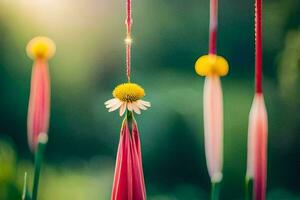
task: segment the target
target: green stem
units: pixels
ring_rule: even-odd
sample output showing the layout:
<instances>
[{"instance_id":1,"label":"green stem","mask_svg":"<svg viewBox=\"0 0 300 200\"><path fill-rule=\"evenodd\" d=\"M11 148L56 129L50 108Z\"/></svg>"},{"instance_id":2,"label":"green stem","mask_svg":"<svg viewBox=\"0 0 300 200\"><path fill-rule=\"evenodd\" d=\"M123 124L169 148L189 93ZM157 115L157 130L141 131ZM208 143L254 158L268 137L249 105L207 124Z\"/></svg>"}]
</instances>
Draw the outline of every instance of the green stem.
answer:
<instances>
[{"instance_id":1,"label":"green stem","mask_svg":"<svg viewBox=\"0 0 300 200\"><path fill-rule=\"evenodd\" d=\"M131 133L132 131L132 122L134 119L133 120L133 115L132 111L127 110L127 117L126 115L128 122L128 127L130 131Z\"/></svg>"},{"instance_id":2,"label":"green stem","mask_svg":"<svg viewBox=\"0 0 300 200\"><path fill-rule=\"evenodd\" d=\"M27 172L25 172L24 179L23 192L22 196L22 200L31 200L31 198L28 192L27 185Z\"/></svg>"},{"instance_id":3,"label":"green stem","mask_svg":"<svg viewBox=\"0 0 300 200\"><path fill-rule=\"evenodd\" d=\"M217 200L219 199L220 187L221 183L219 182L212 182L211 185L212 183L211 188L211 200Z\"/></svg>"},{"instance_id":4,"label":"green stem","mask_svg":"<svg viewBox=\"0 0 300 200\"><path fill-rule=\"evenodd\" d=\"M253 184L253 180L251 178L247 177L245 179L245 200L251 200L252 198Z\"/></svg>"},{"instance_id":5,"label":"green stem","mask_svg":"<svg viewBox=\"0 0 300 200\"><path fill-rule=\"evenodd\" d=\"M43 157L46 145L48 140L48 136L44 133L41 133L39 136L37 149L35 153L35 165L34 178L32 196L32 200L37 200L38 192L39 181L41 168L42 163L43 159Z\"/></svg>"}]
</instances>

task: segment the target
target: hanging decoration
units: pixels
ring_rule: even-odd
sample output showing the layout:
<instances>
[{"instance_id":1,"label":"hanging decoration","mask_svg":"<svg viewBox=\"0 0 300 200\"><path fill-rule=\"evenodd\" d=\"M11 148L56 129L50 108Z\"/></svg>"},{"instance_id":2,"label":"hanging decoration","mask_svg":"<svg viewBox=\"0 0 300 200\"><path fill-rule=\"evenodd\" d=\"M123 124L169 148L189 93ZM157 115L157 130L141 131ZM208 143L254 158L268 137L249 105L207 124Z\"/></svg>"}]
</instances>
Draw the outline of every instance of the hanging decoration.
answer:
<instances>
[{"instance_id":1,"label":"hanging decoration","mask_svg":"<svg viewBox=\"0 0 300 200\"><path fill-rule=\"evenodd\" d=\"M113 98L105 102L105 105L109 112L111 112L119 109L119 115L122 116L126 113L126 114L121 127L119 144L117 154L114 179L111 198L113 200L146 200L146 192L143 171L140 139L136 119L135 121L134 113L141 114L141 110L147 110L151 105L150 103L141 99L145 96L145 91L140 85L131 82L131 48L132 44L131 29L132 22L131 5L131 0L126 0L126 22L127 33L125 41L126 47L126 68L127 82L119 85L113 90Z\"/></svg>"},{"instance_id":2,"label":"hanging decoration","mask_svg":"<svg viewBox=\"0 0 300 200\"><path fill-rule=\"evenodd\" d=\"M38 196L38 189L40 176L40 172L45 148L48 141L48 133L50 113L50 78L48 64L48 60L54 56L56 48L54 42L50 39L46 37L36 37L31 40L28 44L26 49L29 57L34 60L31 78L31 82L29 102L28 111L27 126L28 140L29 146L31 150L35 156L35 167L33 185L33 189L31 195L29 193L27 189L27 176L25 172L23 198L25 200L36 200Z\"/></svg>"},{"instance_id":3,"label":"hanging decoration","mask_svg":"<svg viewBox=\"0 0 300 200\"><path fill-rule=\"evenodd\" d=\"M258 200L264 200L266 197L267 168L267 151L268 119L264 99L262 85L262 0L255 0L255 93L254 98L250 112L249 117L248 140L248 149L246 181L246 195L248 199L251 199L251 191L249 191L253 182L253 199Z\"/></svg>"},{"instance_id":4,"label":"hanging decoration","mask_svg":"<svg viewBox=\"0 0 300 200\"><path fill-rule=\"evenodd\" d=\"M218 12L218 0L210 0L210 16L209 39L209 51L208 55L201 56L197 61L195 65L196 73L201 76L205 76L205 80L203 96L204 122L204 127L205 149L207 165L212 185L212 192L211 199L218 199L220 183L222 181L223 151L223 98L220 77L227 75L229 68L228 63L225 58L218 56L216 52L217 40Z\"/></svg>"}]
</instances>

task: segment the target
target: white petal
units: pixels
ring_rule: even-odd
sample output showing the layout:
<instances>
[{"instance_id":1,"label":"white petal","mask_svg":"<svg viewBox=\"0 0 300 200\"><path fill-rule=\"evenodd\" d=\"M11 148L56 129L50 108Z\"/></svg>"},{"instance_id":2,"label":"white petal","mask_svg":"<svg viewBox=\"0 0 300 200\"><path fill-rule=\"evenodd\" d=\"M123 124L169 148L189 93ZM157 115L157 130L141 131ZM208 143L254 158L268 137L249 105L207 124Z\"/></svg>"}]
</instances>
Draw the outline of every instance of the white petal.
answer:
<instances>
[{"instance_id":1,"label":"white petal","mask_svg":"<svg viewBox=\"0 0 300 200\"><path fill-rule=\"evenodd\" d=\"M140 100L140 103L144 105L144 106L151 107L151 103L147 101Z\"/></svg>"},{"instance_id":2,"label":"white petal","mask_svg":"<svg viewBox=\"0 0 300 200\"><path fill-rule=\"evenodd\" d=\"M121 117L124 113L125 113L127 105L126 101L125 104L124 102L120 108L120 112L119 113Z\"/></svg>"},{"instance_id":3,"label":"white petal","mask_svg":"<svg viewBox=\"0 0 300 200\"><path fill-rule=\"evenodd\" d=\"M127 105L128 110L131 111L133 110L132 105L132 103L128 102Z\"/></svg>"},{"instance_id":4,"label":"white petal","mask_svg":"<svg viewBox=\"0 0 300 200\"><path fill-rule=\"evenodd\" d=\"M106 105L106 108L110 108L116 105L120 102L122 102L118 99L115 99L115 101L113 101Z\"/></svg>"},{"instance_id":5,"label":"white petal","mask_svg":"<svg viewBox=\"0 0 300 200\"><path fill-rule=\"evenodd\" d=\"M110 112L117 110L124 102L119 101L119 102L109 109L109 113Z\"/></svg>"},{"instance_id":6,"label":"white petal","mask_svg":"<svg viewBox=\"0 0 300 200\"><path fill-rule=\"evenodd\" d=\"M111 99L105 102L104 104L107 105L112 103L116 101L118 99L114 98L112 99Z\"/></svg>"},{"instance_id":7,"label":"white petal","mask_svg":"<svg viewBox=\"0 0 300 200\"><path fill-rule=\"evenodd\" d=\"M143 110L147 110L147 107L143 105L140 101L139 99L136 103L136 104L139 108Z\"/></svg>"},{"instance_id":8,"label":"white petal","mask_svg":"<svg viewBox=\"0 0 300 200\"><path fill-rule=\"evenodd\" d=\"M135 113L136 112L137 114L141 114L141 112L137 105L134 103L132 103L132 107Z\"/></svg>"}]
</instances>

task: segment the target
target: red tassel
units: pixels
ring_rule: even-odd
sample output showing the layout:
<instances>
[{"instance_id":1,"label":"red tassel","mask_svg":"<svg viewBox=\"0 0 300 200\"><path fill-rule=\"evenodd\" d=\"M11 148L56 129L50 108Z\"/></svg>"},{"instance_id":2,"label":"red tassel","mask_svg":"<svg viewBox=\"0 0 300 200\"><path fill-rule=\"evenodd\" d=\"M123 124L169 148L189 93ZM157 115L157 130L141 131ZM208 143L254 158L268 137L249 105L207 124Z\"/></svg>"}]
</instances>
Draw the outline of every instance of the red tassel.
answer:
<instances>
[{"instance_id":1,"label":"red tassel","mask_svg":"<svg viewBox=\"0 0 300 200\"><path fill-rule=\"evenodd\" d=\"M141 153L140 140L136 122L134 119L132 122L132 134L130 132L127 119L125 119L123 123L121 128L120 139L118 150L116 163L115 174L111 200L146 200L146 193L143 173Z\"/></svg>"}]
</instances>

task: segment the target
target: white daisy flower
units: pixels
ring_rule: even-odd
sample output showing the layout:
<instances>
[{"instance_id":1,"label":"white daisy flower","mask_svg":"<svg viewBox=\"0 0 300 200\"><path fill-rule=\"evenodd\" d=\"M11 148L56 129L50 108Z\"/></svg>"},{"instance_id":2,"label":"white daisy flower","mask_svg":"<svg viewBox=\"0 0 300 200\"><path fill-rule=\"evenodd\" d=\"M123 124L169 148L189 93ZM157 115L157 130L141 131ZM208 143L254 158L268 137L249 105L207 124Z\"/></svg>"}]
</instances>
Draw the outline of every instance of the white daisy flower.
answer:
<instances>
[{"instance_id":1,"label":"white daisy flower","mask_svg":"<svg viewBox=\"0 0 300 200\"><path fill-rule=\"evenodd\" d=\"M120 116L122 116L128 108L129 111L133 111L138 114L141 114L141 110L146 110L151 106L150 102L145 101L141 100L145 95L144 89L140 86L138 84L132 83L124 83L119 85L114 89L113 94L114 98L109 100L105 102L105 105L109 112L116 111L114 110L120 109L119 112Z\"/></svg>"}]
</instances>

